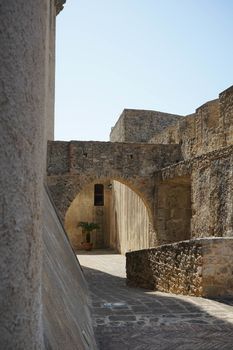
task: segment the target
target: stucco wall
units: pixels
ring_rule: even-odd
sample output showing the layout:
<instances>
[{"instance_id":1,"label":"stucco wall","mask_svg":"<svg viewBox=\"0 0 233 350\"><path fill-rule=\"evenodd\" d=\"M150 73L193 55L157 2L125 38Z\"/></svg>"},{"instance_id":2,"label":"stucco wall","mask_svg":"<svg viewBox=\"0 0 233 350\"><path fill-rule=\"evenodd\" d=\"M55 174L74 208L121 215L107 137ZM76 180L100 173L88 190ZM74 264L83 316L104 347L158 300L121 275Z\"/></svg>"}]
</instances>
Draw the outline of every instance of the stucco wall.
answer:
<instances>
[{"instance_id":1,"label":"stucco wall","mask_svg":"<svg viewBox=\"0 0 233 350\"><path fill-rule=\"evenodd\" d=\"M141 198L131 189L120 182L109 179L108 181L98 181L104 185L104 206L94 206L94 183L88 185L79 193L71 204L65 216L65 228L71 243L74 249L83 249L81 242L85 240L82 230L77 224L81 221L95 222L99 224L100 229L94 231L91 235L91 240L94 248L104 248L111 247L123 254L128 251L146 248L152 245L151 238L149 231L149 221L148 212Z\"/></svg>"},{"instance_id":2,"label":"stucco wall","mask_svg":"<svg viewBox=\"0 0 233 350\"><path fill-rule=\"evenodd\" d=\"M94 230L91 235L91 241L93 244L93 248L104 248L109 247L110 231L110 209L111 191L108 187L110 181L101 181L97 183L104 185L104 206L94 206L94 182L85 187L76 197L71 204L65 216L65 228L69 238L72 245L75 249L82 249L81 242L85 241L85 237L82 232L82 228L77 226L80 221L95 222L100 226L100 229Z\"/></svg>"},{"instance_id":3,"label":"stucco wall","mask_svg":"<svg viewBox=\"0 0 233 350\"><path fill-rule=\"evenodd\" d=\"M140 197L128 187L116 181L113 181L111 211L111 228L110 245L118 251L123 254L128 251L146 248L150 247L152 244L149 229L149 220L147 208Z\"/></svg>"}]
</instances>

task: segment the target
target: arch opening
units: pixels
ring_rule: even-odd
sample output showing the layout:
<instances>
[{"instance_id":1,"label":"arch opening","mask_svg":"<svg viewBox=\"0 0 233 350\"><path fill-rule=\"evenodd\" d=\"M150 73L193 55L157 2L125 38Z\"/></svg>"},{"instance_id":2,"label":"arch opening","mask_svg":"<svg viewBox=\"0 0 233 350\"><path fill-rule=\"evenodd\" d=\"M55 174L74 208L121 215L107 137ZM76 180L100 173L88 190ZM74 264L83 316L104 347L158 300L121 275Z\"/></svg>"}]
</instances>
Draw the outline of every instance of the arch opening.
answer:
<instances>
[{"instance_id":1,"label":"arch opening","mask_svg":"<svg viewBox=\"0 0 233 350\"><path fill-rule=\"evenodd\" d=\"M75 250L82 249L82 244L85 240L85 235L82 230L78 225L79 221L94 222L99 225L99 229L94 230L91 235L91 241L93 244L93 248L98 249L111 248L123 254L123 252L151 247L151 235L152 215L149 209L145 204L145 200L129 186L117 179L97 179L83 187L77 194L71 203L65 215L64 225L72 246Z\"/></svg>"}]
</instances>

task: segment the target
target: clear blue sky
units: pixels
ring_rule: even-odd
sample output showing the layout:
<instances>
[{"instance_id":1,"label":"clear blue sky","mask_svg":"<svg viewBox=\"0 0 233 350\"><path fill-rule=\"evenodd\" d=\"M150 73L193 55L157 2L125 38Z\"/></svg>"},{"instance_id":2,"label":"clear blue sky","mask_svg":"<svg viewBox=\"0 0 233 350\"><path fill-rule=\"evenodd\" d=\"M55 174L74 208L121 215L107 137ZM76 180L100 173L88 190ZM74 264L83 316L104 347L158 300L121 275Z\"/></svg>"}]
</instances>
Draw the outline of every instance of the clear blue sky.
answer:
<instances>
[{"instance_id":1,"label":"clear blue sky","mask_svg":"<svg viewBox=\"0 0 233 350\"><path fill-rule=\"evenodd\" d=\"M184 115L192 113L196 108L208 100L216 98L220 92L233 84L233 0L67 0L65 7L57 18L56 91L55 136L56 140L108 140L110 131L124 108L149 109Z\"/></svg>"}]
</instances>

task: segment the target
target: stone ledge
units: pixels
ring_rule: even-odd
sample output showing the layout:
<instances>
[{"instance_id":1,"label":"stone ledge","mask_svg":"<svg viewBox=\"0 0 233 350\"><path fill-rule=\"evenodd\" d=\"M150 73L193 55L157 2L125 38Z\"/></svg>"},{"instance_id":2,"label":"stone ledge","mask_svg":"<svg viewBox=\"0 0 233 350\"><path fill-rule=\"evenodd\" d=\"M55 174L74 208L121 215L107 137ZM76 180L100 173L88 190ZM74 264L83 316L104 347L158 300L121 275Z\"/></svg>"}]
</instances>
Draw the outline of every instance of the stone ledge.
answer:
<instances>
[{"instance_id":1,"label":"stone ledge","mask_svg":"<svg viewBox=\"0 0 233 350\"><path fill-rule=\"evenodd\" d=\"M191 160L181 161L175 164L172 164L168 166L163 168L157 172L156 171L157 176L162 181L171 181L174 179L185 176L190 176L193 170L197 168L199 169L208 168L213 161L220 159L225 159L233 155L233 145L224 147L217 150L213 151L207 153L196 157Z\"/></svg>"}]
</instances>

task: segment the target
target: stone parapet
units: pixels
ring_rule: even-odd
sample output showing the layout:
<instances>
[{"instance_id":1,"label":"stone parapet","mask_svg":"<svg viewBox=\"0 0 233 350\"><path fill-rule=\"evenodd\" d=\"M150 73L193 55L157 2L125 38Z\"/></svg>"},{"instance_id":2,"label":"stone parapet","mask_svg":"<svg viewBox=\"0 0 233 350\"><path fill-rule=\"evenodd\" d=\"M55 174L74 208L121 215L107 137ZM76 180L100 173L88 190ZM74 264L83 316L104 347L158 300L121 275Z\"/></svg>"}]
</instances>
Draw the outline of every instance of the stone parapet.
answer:
<instances>
[{"instance_id":1,"label":"stone parapet","mask_svg":"<svg viewBox=\"0 0 233 350\"><path fill-rule=\"evenodd\" d=\"M156 248L142 250L126 253L127 284L131 286L135 286L165 292L188 295L211 297L233 295L233 282L232 278L233 268L233 238L212 238L198 239L163 245Z\"/></svg>"}]
</instances>

